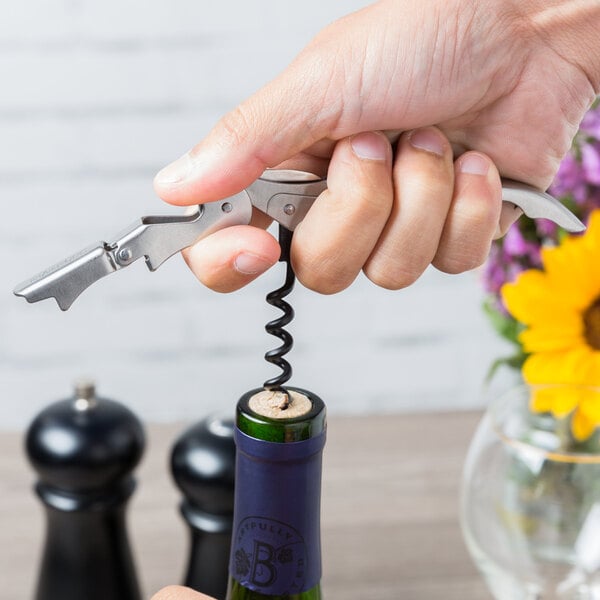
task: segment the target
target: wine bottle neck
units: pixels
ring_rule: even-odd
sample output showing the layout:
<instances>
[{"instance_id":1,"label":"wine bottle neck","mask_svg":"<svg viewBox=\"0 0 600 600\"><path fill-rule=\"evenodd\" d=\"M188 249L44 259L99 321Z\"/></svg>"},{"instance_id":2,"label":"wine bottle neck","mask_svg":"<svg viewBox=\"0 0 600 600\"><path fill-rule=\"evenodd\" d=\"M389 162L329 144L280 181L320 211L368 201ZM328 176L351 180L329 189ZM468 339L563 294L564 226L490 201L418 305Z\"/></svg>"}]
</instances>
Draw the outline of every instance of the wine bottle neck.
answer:
<instances>
[{"instance_id":1,"label":"wine bottle neck","mask_svg":"<svg viewBox=\"0 0 600 600\"><path fill-rule=\"evenodd\" d=\"M254 414L248 407L246 394L238 404L238 416L235 437L237 449L234 521L230 570L230 575L240 587L266 596L295 597L318 587L321 576L320 512L322 455L325 439L325 410L323 402L311 393L301 391L311 399L312 407L305 417L276 421ZM231 595L231 600L236 600L245 596Z\"/></svg>"}]
</instances>

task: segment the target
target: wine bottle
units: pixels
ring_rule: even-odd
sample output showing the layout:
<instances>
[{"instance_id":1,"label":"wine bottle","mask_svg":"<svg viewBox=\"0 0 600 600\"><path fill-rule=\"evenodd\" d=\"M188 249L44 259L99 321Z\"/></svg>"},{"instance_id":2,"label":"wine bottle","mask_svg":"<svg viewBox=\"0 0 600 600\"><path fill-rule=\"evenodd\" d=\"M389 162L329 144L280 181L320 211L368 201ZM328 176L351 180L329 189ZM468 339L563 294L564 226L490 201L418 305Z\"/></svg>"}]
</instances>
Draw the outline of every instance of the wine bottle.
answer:
<instances>
[{"instance_id":1,"label":"wine bottle","mask_svg":"<svg viewBox=\"0 0 600 600\"><path fill-rule=\"evenodd\" d=\"M322 598L320 585L321 573L320 512L322 452L325 443L326 427L326 412L324 402L312 393L296 388L287 388L283 391L252 390L238 401L234 435L237 446L233 535L230 561L227 600L318 600Z\"/></svg>"}]
</instances>

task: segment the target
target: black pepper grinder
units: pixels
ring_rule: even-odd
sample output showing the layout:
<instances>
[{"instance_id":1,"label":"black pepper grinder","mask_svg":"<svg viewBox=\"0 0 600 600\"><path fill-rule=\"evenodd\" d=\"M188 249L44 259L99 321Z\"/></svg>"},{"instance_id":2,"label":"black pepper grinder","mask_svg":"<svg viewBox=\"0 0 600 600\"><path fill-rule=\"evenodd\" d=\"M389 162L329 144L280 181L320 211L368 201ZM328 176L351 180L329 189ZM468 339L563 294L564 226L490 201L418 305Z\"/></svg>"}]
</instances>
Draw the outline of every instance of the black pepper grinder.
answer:
<instances>
[{"instance_id":1,"label":"black pepper grinder","mask_svg":"<svg viewBox=\"0 0 600 600\"><path fill-rule=\"evenodd\" d=\"M142 456L144 445L144 433L140 422L132 412L120 403L95 396L95 384L85 381L76 384L74 396L51 404L34 419L26 434L26 452L39 478L34 487L46 510L46 536L35 596L35 600L142 600L126 529L125 516L126 503L136 487L132 472Z\"/></svg>"},{"instance_id":2,"label":"black pepper grinder","mask_svg":"<svg viewBox=\"0 0 600 600\"><path fill-rule=\"evenodd\" d=\"M171 457L171 468L174 479L184 496L180 506L181 513L190 531L190 546L189 559L184 580L184 585L220 600L224 600L226 595L233 515L235 464L235 446L233 438L234 425L232 419L212 416L196 424L181 435L174 445Z\"/></svg>"}]
</instances>

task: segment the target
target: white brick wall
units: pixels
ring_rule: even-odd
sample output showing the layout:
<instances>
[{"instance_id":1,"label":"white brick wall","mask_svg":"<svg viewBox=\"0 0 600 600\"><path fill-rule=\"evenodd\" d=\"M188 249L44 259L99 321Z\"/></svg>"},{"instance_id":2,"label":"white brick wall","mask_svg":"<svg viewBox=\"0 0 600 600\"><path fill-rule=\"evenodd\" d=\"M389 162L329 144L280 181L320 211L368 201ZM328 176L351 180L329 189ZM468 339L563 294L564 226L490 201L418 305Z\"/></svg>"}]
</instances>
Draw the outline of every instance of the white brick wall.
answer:
<instances>
[{"instance_id":1,"label":"white brick wall","mask_svg":"<svg viewBox=\"0 0 600 600\"><path fill-rule=\"evenodd\" d=\"M282 274L277 269L241 292L223 297L200 287L177 258L152 275L140 263L95 285L65 314L50 301L31 306L11 295L14 285L45 266L99 239L106 239L140 215L172 211L152 195L152 174L202 137L216 118L281 70L314 33L331 20L364 4L358 0L341 2L253 0L204 1L196 0L26 0L3 4L0 19L0 173L3 216L0 220L0 393L0 428L22 427L44 404L68 394L72 379L86 373L98 379L100 392L125 401L146 420L198 418L217 408L229 410L239 395L276 372L262 361L263 352L277 343L263 332L263 323L277 314L264 303L264 294L279 284ZM488 364L505 349L494 337L480 313L481 294L476 273L452 278L431 270L411 289L394 293L379 290L362 279L344 293L326 298L298 288L292 297L298 315L291 328L298 342L291 358L296 369L292 383L322 394L333 412L471 407L483 404L481 386Z\"/></svg>"}]
</instances>

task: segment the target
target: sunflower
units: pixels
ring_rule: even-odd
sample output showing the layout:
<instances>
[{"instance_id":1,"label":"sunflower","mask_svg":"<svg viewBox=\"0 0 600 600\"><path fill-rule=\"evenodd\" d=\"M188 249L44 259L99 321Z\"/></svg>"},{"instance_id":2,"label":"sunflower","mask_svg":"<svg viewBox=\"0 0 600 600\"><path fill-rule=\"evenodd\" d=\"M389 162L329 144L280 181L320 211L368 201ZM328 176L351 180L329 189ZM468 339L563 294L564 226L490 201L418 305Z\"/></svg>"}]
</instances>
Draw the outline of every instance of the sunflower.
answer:
<instances>
[{"instance_id":1,"label":"sunflower","mask_svg":"<svg viewBox=\"0 0 600 600\"><path fill-rule=\"evenodd\" d=\"M510 314L526 328L519 334L519 341L528 356L523 365L522 373L526 382L534 385L557 384L574 384L600 387L600 209L591 213L587 231L584 235L567 237L556 247L541 249L543 270L531 269L520 274L514 283L505 284L501 291L503 300ZM572 416L571 428L576 440L586 440L600 424L600 403L598 394L575 393L571 394L545 393L533 394L532 409L537 412L550 412L557 418Z\"/></svg>"}]
</instances>

